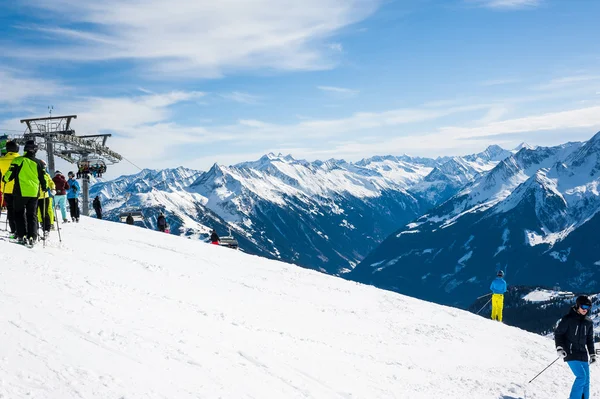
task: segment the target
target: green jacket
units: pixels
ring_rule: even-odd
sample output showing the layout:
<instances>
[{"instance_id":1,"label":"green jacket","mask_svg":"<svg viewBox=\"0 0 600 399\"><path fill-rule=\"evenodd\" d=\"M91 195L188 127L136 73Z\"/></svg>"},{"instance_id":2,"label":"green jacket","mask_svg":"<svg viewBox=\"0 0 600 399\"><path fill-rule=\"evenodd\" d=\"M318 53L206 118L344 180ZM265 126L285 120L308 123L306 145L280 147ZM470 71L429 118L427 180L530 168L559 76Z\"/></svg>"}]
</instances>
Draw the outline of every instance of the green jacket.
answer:
<instances>
[{"instance_id":1,"label":"green jacket","mask_svg":"<svg viewBox=\"0 0 600 399\"><path fill-rule=\"evenodd\" d=\"M0 172L3 178L7 172L14 159L20 156L17 152L9 152L4 156L0 157ZM2 188L5 194L13 194L14 182L8 183L2 184Z\"/></svg>"},{"instance_id":2,"label":"green jacket","mask_svg":"<svg viewBox=\"0 0 600 399\"><path fill-rule=\"evenodd\" d=\"M14 180L14 184L13 195L17 197L27 197L38 198L41 189L44 193L47 189L46 181L44 176L45 172L41 162L33 155L28 154L15 158L3 178L3 182L7 183Z\"/></svg>"}]
</instances>

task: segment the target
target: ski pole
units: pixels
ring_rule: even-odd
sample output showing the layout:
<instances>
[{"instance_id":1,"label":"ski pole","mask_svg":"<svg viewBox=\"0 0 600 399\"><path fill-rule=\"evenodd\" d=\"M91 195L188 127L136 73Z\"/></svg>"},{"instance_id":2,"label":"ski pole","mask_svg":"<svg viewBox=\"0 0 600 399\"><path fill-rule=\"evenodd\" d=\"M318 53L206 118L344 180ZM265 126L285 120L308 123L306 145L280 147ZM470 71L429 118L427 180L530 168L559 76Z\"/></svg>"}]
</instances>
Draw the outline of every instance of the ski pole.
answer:
<instances>
[{"instance_id":1,"label":"ski pole","mask_svg":"<svg viewBox=\"0 0 600 399\"><path fill-rule=\"evenodd\" d=\"M50 205L49 198L50 197L43 199L43 216L42 220L43 240L43 246L45 249L46 239L46 229L45 231L46 223L47 207Z\"/></svg>"},{"instance_id":2,"label":"ski pole","mask_svg":"<svg viewBox=\"0 0 600 399\"><path fill-rule=\"evenodd\" d=\"M477 298L478 299L480 299L490 295L492 295L491 291L490 293L483 295Z\"/></svg>"},{"instance_id":3,"label":"ski pole","mask_svg":"<svg viewBox=\"0 0 600 399\"><path fill-rule=\"evenodd\" d=\"M545 368L533 378L528 382L530 383L534 380L546 370L551 366L558 360L561 358L560 356L556 359Z\"/></svg>"},{"instance_id":4,"label":"ski pole","mask_svg":"<svg viewBox=\"0 0 600 399\"><path fill-rule=\"evenodd\" d=\"M59 242L63 243L62 242L61 237L59 223L59 219L61 218L57 218L56 215L58 214L57 212L59 211L59 207L56 207L55 210L55 219L57 227L57 230L59 238Z\"/></svg>"},{"instance_id":5,"label":"ski pole","mask_svg":"<svg viewBox=\"0 0 600 399\"><path fill-rule=\"evenodd\" d=\"M476 314L477 316L491 301L491 297L484 305Z\"/></svg>"}]
</instances>

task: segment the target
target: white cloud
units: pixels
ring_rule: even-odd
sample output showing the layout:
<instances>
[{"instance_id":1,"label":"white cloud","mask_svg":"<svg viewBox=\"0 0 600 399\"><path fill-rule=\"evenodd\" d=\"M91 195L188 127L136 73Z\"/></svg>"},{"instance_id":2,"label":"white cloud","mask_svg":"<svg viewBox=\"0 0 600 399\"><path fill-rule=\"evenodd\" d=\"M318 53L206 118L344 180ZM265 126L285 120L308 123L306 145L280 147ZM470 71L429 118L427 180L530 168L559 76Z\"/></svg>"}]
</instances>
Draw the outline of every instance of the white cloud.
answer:
<instances>
[{"instance_id":1,"label":"white cloud","mask_svg":"<svg viewBox=\"0 0 600 399\"><path fill-rule=\"evenodd\" d=\"M234 92L228 93L218 94L223 98L240 103L249 104L258 104L260 101L260 97L248 93L235 91Z\"/></svg>"},{"instance_id":2,"label":"white cloud","mask_svg":"<svg viewBox=\"0 0 600 399\"><path fill-rule=\"evenodd\" d=\"M492 79L481 82L480 83L481 86L492 86L505 85L519 82L519 80L517 79L511 78L507 78L505 79Z\"/></svg>"},{"instance_id":3,"label":"white cloud","mask_svg":"<svg viewBox=\"0 0 600 399\"><path fill-rule=\"evenodd\" d=\"M514 9L539 6L543 0L467 0L471 2L475 1L483 6L495 9Z\"/></svg>"},{"instance_id":4,"label":"white cloud","mask_svg":"<svg viewBox=\"0 0 600 399\"><path fill-rule=\"evenodd\" d=\"M59 83L51 80L45 80L34 78L21 74L16 71L7 69L0 69L0 104L18 104L30 99L35 98L38 100L64 94L72 89L63 86Z\"/></svg>"},{"instance_id":5,"label":"white cloud","mask_svg":"<svg viewBox=\"0 0 600 399\"><path fill-rule=\"evenodd\" d=\"M350 89L348 88L329 86L317 86L318 89L329 94L334 96L338 98L345 98L354 97L359 94L359 90Z\"/></svg>"},{"instance_id":6,"label":"white cloud","mask_svg":"<svg viewBox=\"0 0 600 399\"><path fill-rule=\"evenodd\" d=\"M493 136L499 134L509 134L549 130L555 130L579 128L590 128L600 126L600 106L579 109L535 115L526 117L493 122L473 127L447 127L439 129L441 133L452 137L452 139L467 139L477 137Z\"/></svg>"},{"instance_id":7,"label":"white cloud","mask_svg":"<svg viewBox=\"0 0 600 399\"><path fill-rule=\"evenodd\" d=\"M600 81L600 75L575 75L559 78L554 79L546 83L535 86L534 88L538 90L553 90L575 85L579 83L594 81Z\"/></svg>"},{"instance_id":8,"label":"white cloud","mask_svg":"<svg viewBox=\"0 0 600 399\"><path fill-rule=\"evenodd\" d=\"M169 77L195 76L216 77L231 69L272 68L282 70L315 70L333 67L333 62L327 52L328 40L342 28L366 18L377 9L381 0L307 0L300 2L273 0L250 0L241 2L237 0L203 1L173 0L166 2L162 0L147 0L142 5L136 0L105 0L101 2L89 0L26 0L30 6L39 10L47 24L63 24L58 26L30 26L29 29L40 29L47 37L60 39L51 45L26 46L16 53L4 48L3 53L19 57L31 57L43 60L93 61L102 60L134 60L148 63L151 70ZM334 43L330 50L342 48ZM59 44L66 41L70 44Z\"/></svg>"}]
</instances>

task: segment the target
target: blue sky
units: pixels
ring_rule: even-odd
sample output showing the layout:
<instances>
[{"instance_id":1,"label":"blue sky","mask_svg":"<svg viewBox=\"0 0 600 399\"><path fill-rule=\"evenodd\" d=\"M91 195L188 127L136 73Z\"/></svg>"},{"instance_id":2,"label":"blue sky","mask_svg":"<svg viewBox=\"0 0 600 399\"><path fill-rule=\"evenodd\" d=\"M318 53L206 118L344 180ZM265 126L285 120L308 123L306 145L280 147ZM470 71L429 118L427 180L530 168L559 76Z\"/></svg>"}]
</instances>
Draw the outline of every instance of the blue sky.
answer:
<instances>
[{"instance_id":1,"label":"blue sky","mask_svg":"<svg viewBox=\"0 0 600 399\"><path fill-rule=\"evenodd\" d=\"M54 114L78 114L74 127L78 134L111 133L110 147L141 167L157 168L183 166L204 170L214 163L229 164L256 159L266 152L282 153L309 160L335 158L355 160L375 155L406 154L425 156L456 155L479 151L491 143L511 148L523 141L536 145L552 145L571 140L586 140L600 129L600 43L596 18L600 13L600 2L551 0L313 0L293 1L271 0L170 1L146 0L143 7L135 0L0 0L0 132L16 133L24 130L18 119L47 115L47 105L54 105ZM112 168L110 175L135 172L133 165L125 162Z\"/></svg>"}]
</instances>

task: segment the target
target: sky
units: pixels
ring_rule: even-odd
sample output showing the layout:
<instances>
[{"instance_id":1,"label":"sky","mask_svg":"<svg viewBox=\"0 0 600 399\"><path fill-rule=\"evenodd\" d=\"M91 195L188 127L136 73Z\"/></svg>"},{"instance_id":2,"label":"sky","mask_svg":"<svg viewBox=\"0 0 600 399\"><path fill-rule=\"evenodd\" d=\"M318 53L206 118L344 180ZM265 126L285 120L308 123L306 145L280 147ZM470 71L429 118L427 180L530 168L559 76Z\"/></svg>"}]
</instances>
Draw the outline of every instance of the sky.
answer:
<instances>
[{"instance_id":1,"label":"sky","mask_svg":"<svg viewBox=\"0 0 600 399\"><path fill-rule=\"evenodd\" d=\"M206 171L214 162L226 165L257 159L268 152L287 154L306 160L342 158L352 162L375 155L413 155L418 156L461 155L480 151L492 143L511 149L523 141L533 145L554 145L568 141L585 141L600 129L600 43L596 29L600 3L595 1L535 0L306 0L299 2L276 0L219 1L147 0L142 8L137 0L0 0L0 132L18 134L25 130L19 119L46 116L51 104L55 115L79 115L73 126L78 134L111 133L108 145L128 160L109 168L108 176L136 172L138 167L161 168L183 166Z\"/></svg>"},{"instance_id":2,"label":"sky","mask_svg":"<svg viewBox=\"0 0 600 399\"><path fill-rule=\"evenodd\" d=\"M142 398L222 398L227 399L268 398L477 399L532 399L567 398L574 377L567 364L557 358L553 340L490 320L488 309L478 316L459 309L438 305L291 265L194 240L142 228L83 216L80 223L61 224L61 239L54 230L45 246L30 249L6 241L5 232L0 232L0 249L4 257L0 284L0 371L0 396L7 398L77 399ZM600 397L600 375L595 364L591 366L591 397ZM548 369L528 383L549 365Z\"/></svg>"}]
</instances>

